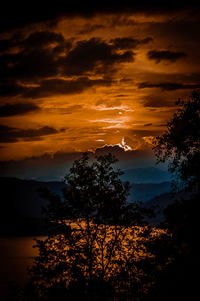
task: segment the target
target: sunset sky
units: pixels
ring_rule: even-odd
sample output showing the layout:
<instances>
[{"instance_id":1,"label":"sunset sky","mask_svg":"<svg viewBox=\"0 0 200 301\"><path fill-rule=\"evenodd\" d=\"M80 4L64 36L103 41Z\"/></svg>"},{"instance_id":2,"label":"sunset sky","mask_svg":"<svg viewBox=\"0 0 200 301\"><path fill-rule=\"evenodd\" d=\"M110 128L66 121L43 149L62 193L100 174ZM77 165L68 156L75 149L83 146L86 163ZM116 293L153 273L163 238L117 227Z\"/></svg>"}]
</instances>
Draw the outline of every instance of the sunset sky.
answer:
<instances>
[{"instance_id":1,"label":"sunset sky","mask_svg":"<svg viewBox=\"0 0 200 301\"><path fill-rule=\"evenodd\" d=\"M165 129L166 123L172 115L175 109L174 103L179 97L186 99L193 90L200 88L200 20L199 7L194 5L186 6L161 5L154 6L143 4L139 5L130 4L102 5L90 8L81 6L77 8L71 4L68 8L51 9L45 13L42 9L36 15L36 8L20 11L17 18L14 8L11 13L8 8L1 12L0 57L0 161L22 161L32 157L40 159L46 156L51 158L60 154L66 157L84 151L93 151L106 145L113 145L121 143L123 136L125 142L134 153L151 152L151 142L153 137L162 133Z\"/></svg>"}]
</instances>

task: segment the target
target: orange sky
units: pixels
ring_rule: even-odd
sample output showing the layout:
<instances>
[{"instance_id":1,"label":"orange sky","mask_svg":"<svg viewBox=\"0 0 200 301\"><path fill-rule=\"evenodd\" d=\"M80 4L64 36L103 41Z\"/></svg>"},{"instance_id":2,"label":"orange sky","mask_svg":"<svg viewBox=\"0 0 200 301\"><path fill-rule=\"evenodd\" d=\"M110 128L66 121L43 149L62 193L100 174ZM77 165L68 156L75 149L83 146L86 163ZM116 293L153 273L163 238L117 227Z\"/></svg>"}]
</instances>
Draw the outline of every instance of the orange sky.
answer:
<instances>
[{"instance_id":1,"label":"orange sky","mask_svg":"<svg viewBox=\"0 0 200 301\"><path fill-rule=\"evenodd\" d=\"M0 130L1 134L0 153L1 160L20 160L26 157L39 156L46 154L53 154L57 152L70 153L96 149L107 144L119 144L124 136L128 145L134 150L139 149L143 150L151 148L151 138L163 132L167 121L172 115L174 111L174 102L180 97L186 98L192 91L200 86L200 78L199 65L200 61L199 46L200 20L198 14L191 16L186 10L171 13L167 12L147 14L143 12L131 13L103 13L90 16L63 16L50 26L45 22L40 21L29 25L3 31L0 35L0 64L1 68L0 81Z\"/></svg>"}]
</instances>

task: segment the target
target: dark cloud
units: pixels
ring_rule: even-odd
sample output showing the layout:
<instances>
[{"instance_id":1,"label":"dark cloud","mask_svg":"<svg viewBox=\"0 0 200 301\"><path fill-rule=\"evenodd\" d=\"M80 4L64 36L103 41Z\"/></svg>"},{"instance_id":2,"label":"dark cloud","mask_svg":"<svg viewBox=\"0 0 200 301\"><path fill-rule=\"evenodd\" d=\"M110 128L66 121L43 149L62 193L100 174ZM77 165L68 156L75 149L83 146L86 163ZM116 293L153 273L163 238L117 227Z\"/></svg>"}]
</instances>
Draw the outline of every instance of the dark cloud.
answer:
<instances>
[{"instance_id":1,"label":"dark cloud","mask_svg":"<svg viewBox=\"0 0 200 301\"><path fill-rule=\"evenodd\" d=\"M41 140L41 137L53 134L57 134L61 132L59 131L54 128L47 126L42 127L37 129L30 129L24 130L26 129L20 129L7 126L4 125L0 125L0 142L3 143L10 143L17 142L19 139L25 141L34 141ZM60 130L63 131L63 130L64 129Z\"/></svg>"},{"instance_id":2,"label":"dark cloud","mask_svg":"<svg viewBox=\"0 0 200 301\"><path fill-rule=\"evenodd\" d=\"M32 103L17 103L13 104L6 104L0 107L0 117L3 117L12 116L26 114L26 113L38 110L39 108L36 104Z\"/></svg>"},{"instance_id":3,"label":"dark cloud","mask_svg":"<svg viewBox=\"0 0 200 301\"><path fill-rule=\"evenodd\" d=\"M157 126L163 127L167 127L168 122L164 123L157 124L159 125Z\"/></svg>"},{"instance_id":4,"label":"dark cloud","mask_svg":"<svg viewBox=\"0 0 200 301\"><path fill-rule=\"evenodd\" d=\"M98 156L103 155L110 153L114 155L119 161L120 162L116 165L122 168L130 168L130 166L139 167L145 166L148 165L152 166L151 165L155 164L155 157L152 151L153 150L146 150L138 149L131 151L124 151L123 149L116 145L112 146L113 145L105 145L104 147L96 149L95 154L96 155Z\"/></svg>"},{"instance_id":5,"label":"dark cloud","mask_svg":"<svg viewBox=\"0 0 200 301\"><path fill-rule=\"evenodd\" d=\"M4 40L0 40L0 51L2 52L7 51L11 48L13 47L13 43L12 39L2 39Z\"/></svg>"},{"instance_id":6,"label":"dark cloud","mask_svg":"<svg viewBox=\"0 0 200 301\"><path fill-rule=\"evenodd\" d=\"M123 38L118 38L111 40L115 47L122 50L127 49L131 49L135 48L139 45L146 44L152 41L153 39L151 37L147 37L143 39L140 40L129 37L125 37Z\"/></svg>"},{"instance_id":7,"label":"dark cloud","mask_svg":"<svg viewBox=\"0 0 200 301\"><path fill-rule=\"evenodd\" d=\"M126 94L119 94L114 96L117 98L123 98L129 96Z\"/></svg>"},{"instance_id":8,"label":"dark cloud","mask_svg":"<svg viewBox=\"0 0 200 301\"><path fill-rule=\"evenodd\" d=\"M44 22L50 26L55 25L59 18L66 16L75 16L80 15L88 18L95 15L97 13L103 13L110 14L117 13L121 14L140 13L149 15L156 14L165 14L171 12L176 12L184 10L192 10L192 12L196 13L200 6L197 0L188 2L180 1L168 1L167 3L163 1L139 1L141 2L135 1L126 0L122 1L99 1L93 2L89 1L79 2L79 6L76 2L66 2L61 5L53 3L52 4L48 3L48 7L40 1L39 3L35 2L30 4L29 8L24 7L24 2L13 2L11 7L10 2L4 2L1 7L0 16L0 25L1 31L11 30L10 29L22 27L39 22Z\"/></svg>"},{"instance_id":9,"label":"dark cloud","mask_svg":"<svg viewBox=\"0 0 200 301\"><path fill-rule=\"evenodd\" d=\"M22 35L18 34L14 34L13 36L12 34L12 38L8 38L0 39L0 53L6 52L13 48L14 47L18 45L19 41L21 41L23 39Z\"/></svg>"},{"instance_id":10,"label":"dark cloud","mask_svg":"<svg viewBox=\"0 0 200 301\"><path fill-rule=\"evenodd\" d=\"M20 80L29 81L43 77L56 76L59 71L59 64L57 60L59 55L67 51L71 48L71 40L67 40L60 34L49 31L37 31L24 38L16 35L8 40L0 40L0 46L3 46L0 53L0 80ZM12 49L15 47L18 49L14 52L8 52Z\"/></svg>"},{"instance_id":11,"label":"dark cloud","mask_svg":"<svg viewBox=\"0 0 200 301\"><path fill-rule=\"evenodd\" d=\"M162 61L174 62L179 59L183 57L187 56L186 53L182 52L174 52L167 50L152 50L147 53L147 57L151 60L155 60L157 62L155 63L160 63Z\"/></svg>"},{"instance_id":12,"label":"dark cloud","mask_svg":"<svg viewBox=\"0 0 200 301\"><path fill-rule=\"evenodd\" d=\"M146 127L151 126L152 126L152 123L147 123L143 125Z\"/></svg>"},{"instance_id":13,"label":"dark cloud","mask_svg":"<svg viewBox=\"0 0 200 301\"><path fill-rule=\"evenodd\" d=\"M29 51L23 50L17 53L11 54L5 54L0 56L0 80L20 80L29 81L43 77L57 76L58 72L58 65L52 52L50 49L46 49L38 48L37 50L35 49Z\"/></svg>"},{"instance_id":14,"label":"dark cloud","mask_svg":"<svg viewBox=\"0 0 200 301\"><path fill-rule=\"evenodd\" d=\"M134 60L134 53L131 51L126 51L122 53L118 53L115 46L111 45L100 39L96 38L93 38L89 40L78 41L74 49L69 52L66 57L60 58L60 64L63 68L63 73L67 75L76 75L85 74L89 72L104 72L114 66L115 63L130 62Z\"/></svg>"},{"instance_id":15,"label":"dark cloud","mask_svg":"<svg viewBox=\"0 0 200 301\"><path fill-rule=\"evenodd\" d=\"M90 23L86 23L88 24L85 24L83 29L80 31L79 30L79 34L85 34L90 33L96 30L105 28L105 26L101 24L97 24L91 25Z\"/></svg>"},{"instance_id":16,"label":"dark cloud","mask_svg":"<svg viewBox=\"0 0 200 301\"><path fill-rule=\"evenodd\" d=\"M52 155L47 153L41 156L35 157L26 158L22 160L18 161L0 161L1 176L11 177L30 178L41 179L62 180L75 160L76 160L82 156L81 152L65 153L58 152ZM122 168L130 168L130 166L138 167L147 166L145 165L152 166L155 162L155 158L153 153L148 150L139 150L124 152L121 148L117 147L107 147L96 150L96 155L100 155L111 152L114 156L115 154L119 160L117 167ZM89 153L90 157L94 159L94 153Z\"/></svg>"},{"instance_id":17,"label":"dark cloud","mask_svg":"<svg viewBox=\"0 0 200 301\"><path fill-rule=\"evenodd\" d=\"M23 86L13 82L2 84L0 82L0 96L15 96L19 95L24 98L28 97L29 98L41 98L50 96L55 95L65 95L69 94L80 93L85 90L94 86L99 86L103 85L106 86L110 86L114 82L110 79L94 79L92 80L87 77L80 77L74 80L52 79L45 79L37 82L37 86Z\"/></svg>"},{"instance_id":18,"label":"dark cloud","mask_svg":"<svg viewBox=\"0 0 200 301\"><path fill-rule=\"evenodd\" d=\"M54 79L44 80L40 82L40 86L36 87L29 88L23 95L23 97L37 98L46 97L54 95L64 95L69 94L80 93L85 90L89 88L94 86L105 85L111 85L112 81L109 79L102 79L92 80L87 77L79 77L78 79L72 80Z\"/></svg>"},{"instance_id":19,"label":"dark cloud","mask_svg":"<svg viewBox=\"0 0 200 301\"><path fill-rule=\"evenodd\" d=\"M143 97L143 101L145 102L142 104L146 107L157 108L173 106L175 102L174 96L166 95L165 96L163 92L162 95L151 94L144 96Z\"/></svg>"},{"instance_id":20,"label":"dark cloud","mask_svg":"<svg viewBox=\"0 0 200 301\"><path fill-rule=\"evenodd\" d=\"M148 129L148 126L147 129L133 129L130 131L131 135L134 135L139 138L151 136L155 136L159 135L161 131L160 129L158 130L154 130Z\"/></svg>"},{"instance_id":21,"label":"dark cloud","mask_svg":"<svg viewBox=\"0 0 200 301\"><path fill-rule=\"evenodd\" d=\"M0 96L3 97L11 97L13 96L22 94L26 89L26 88L16 83L15 81L11 80L7 81L3 80L1 81L0 82Z\"/></svg>"},{"instance_id":22,"label":"dark cloud","mask_svg":"<svg viewBox=\"0 0 200 301\"><path fill-rule=\"evenodd\" d=\"M20 44L26 48L26 49L30 47L31 49L34 48L41 48L48 45L52 43L56 43L61 44L65 42L65 40L62 34L54 33L56 32L46 31L39 31L31 34Z\"/></svg>"},{"instance_id":23,"label":"dark cloud","mask_svg":"<svg viewBox=\"0 0 200 301\"><path fill-rule=\"evenodd\" d=\"M159 88L164 91L171 91L185 89L196 89L200 88L200 84L184 84L172 82L166 82L156 83L142 82L138 84L138 88L140 89L151 88Z\"/></svg>"},{"instance_id":24,"label":"dark cloud","mask_svg":"<svg viewBox=\"0 0 200 301\"><path fill-rule=\"evenodd\" d=\"M125 50L119 53L118 48L114 44L110 44L100 39L94 38L77 42L73 48L70 40L65 40L63 35L48 31L42 31L33 33L23 40L20 36L17 42L17 37L13 43L19 48L18 52L10 53L3 52L0 56L0 96L11 96L20 95L30 97L44 97L48 96L52 93L57 94L63 94L80 93L85 89L95 85L106 84L110 84L113 74L116 70L116 65L125 62L132 62L134 59L134 52ZM73 80L49 79L50 77L55 78L59 76L83 75L87 76L96 74L97 73L109 79L95 80L90 80L86 77ZM21 83L27 83L30 85L25 85Z\"/></svg>"},{"instance_id":25,"label":"dark cloud","mask_svg":"<svg viewBox=\"0 0 200 301\"><path fill-rule=\"evenodd\" d=\"M64 38L62 34L53 32L51 31L46 30L44 31L37 31L32 33L27 37L26 38L23 36L19 34L14 34L11 38L7 39L1 39L0 42L0 53L7 52L13 48L16 47L22 51L23 50L28 53L29 49L42 48L46 47L51 44L65 45L67 41Z\"/></svg>"},{"instance_id":26,"label":"dark cloud","mask_svg":"<svg viewBox=\"0 0 200 301\"><path fill-rule=\"evenodd\" d=\"M196 16L192 14L188 11L185 18L176 18L178 19L171 22L167 20L159 22L152 22L148 27L150 32L152 32L154 37L162 41L161 47L167 47L164 41L170 41L170 46L175 46L181 51L183 51L183 46L185 51L188 55L188 60L193 57L195 53L195 60L197 60L199 55L199 48L200 40L196 37L199 37L200 33L200 13L197 9L197 14ZM159 50L161 49L156 49Z\"/></svg>"}]
</instances>

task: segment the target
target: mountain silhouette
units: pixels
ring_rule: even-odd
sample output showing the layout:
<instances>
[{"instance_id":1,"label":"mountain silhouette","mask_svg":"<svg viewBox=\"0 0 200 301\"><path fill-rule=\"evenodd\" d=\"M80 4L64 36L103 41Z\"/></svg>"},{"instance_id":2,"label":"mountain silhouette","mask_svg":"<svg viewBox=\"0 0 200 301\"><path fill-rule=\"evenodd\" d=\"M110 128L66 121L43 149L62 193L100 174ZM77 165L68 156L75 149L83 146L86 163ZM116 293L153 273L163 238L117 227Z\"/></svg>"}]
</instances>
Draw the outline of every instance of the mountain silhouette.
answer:
<instances>
[{"instance_id":1,"label":"mountain silhouette","mask_svg":"<svg viewBox=\"0 0 200 301\"><path fill-rule=\"evenodd\" d=\"M155 167L146 167L144 168L137 168L122 170L124 171L124 175L121 178L132 183L159 183L164 182L171 181L171 177L169 172Z\"/></svg>"},{"instance_id":2,"label":"mountain silhouette","mask_svg":"<svg viewBox=\"0 0 200 301\"><path fill-rule=\"evenodd\" d=\"M40 188L46 188L57 194L62 195L62 190L65 186L64 182L53 181L51 182L46 182L31 180L24 180L16 178L6 178L0 177L0 186L1 192L4 197L1 199L0 222L0 236L14 235L36 235L43 234L45 230L42 221L41 207L46 205L45 201L40 197ZM130 194L127 201L129 202L136 201L148 201L154 197L170 191L170 182L162 182L164 183L133 184L131 185Z\"/></svg>"}]
</instances>

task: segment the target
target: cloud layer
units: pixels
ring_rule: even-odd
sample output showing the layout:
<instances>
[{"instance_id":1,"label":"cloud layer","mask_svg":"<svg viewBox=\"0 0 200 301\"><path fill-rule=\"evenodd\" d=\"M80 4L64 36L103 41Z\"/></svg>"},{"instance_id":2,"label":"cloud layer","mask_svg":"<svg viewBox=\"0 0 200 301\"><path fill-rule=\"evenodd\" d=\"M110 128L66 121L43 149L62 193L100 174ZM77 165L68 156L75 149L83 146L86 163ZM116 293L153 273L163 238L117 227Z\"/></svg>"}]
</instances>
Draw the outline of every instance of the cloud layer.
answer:
<instances>
[{"instance_id":1,"label":"cloud layer","mask_svg":"<svg viewBox=\"0 0 200 301\"><path fill-rule=\"evenodd\" d=\"M41 140L42 137L45 136L59 133L59 131L54 128L47 126L42 127L37 129L26 129L28 130L22 129L14 128L2 125L0 125L0 142L7 143L11 143L19 141L17 140L32 141L36 141Z\"/></svg>"},{"instance_id":2,"label":"cloud layer","mask_svg":"<svg viewBox=\"0 0 200 301\"><path fill-rule=\"evenodd\" d=\"M161 61L165 61L172 62L172 63L179 59L187 56L186 53L182 52L175 52L167 50L152 50L147 53L147 55L148 59L153 60L155 60L156 63L160 63Z\"/></svg>"},{"instance_id":3,"label":"cloud layer","mask_svg":"<svg viewBox=\"0 0 200 301\"><path fill-rule=\"evenodd\" d=\"M21 103L9 104L9 103L2 106L0 106L0 117L6 117L10 116L21 115L31 112L33 112L39 109L39 108L36 104L28 102L26 103Z\"/></svg>"},{"instance_id":4,"label":"cloud layer","mask_svg":"<svg viewBox=\"0 0 200 301\"><path fill-rule=\"evenodd\" d=\"M44 12L42 7L36 12L36 5L28 11L21 10L19 4L8 9L1 10L0 59L0 131L1 135L0 148L1 160L22 160L26 157L36 156L42 158L44 154L70 153L74 154L89 150L101 149L106 145L118 145L125 136L134 151L146 152L151 149L152 137L163 132L167 122L175 111L175 101L179 98L188 98L193 89L200 89L199 54L200 14L199 5L190 3L180 5L159 3L155 5L146 1L139 3L132 1L120 3L118 1L113 4L101 2L90 6L85 2L78 6L68 2L68 7L55 5Z\"/></svg>"}]
</instances>

